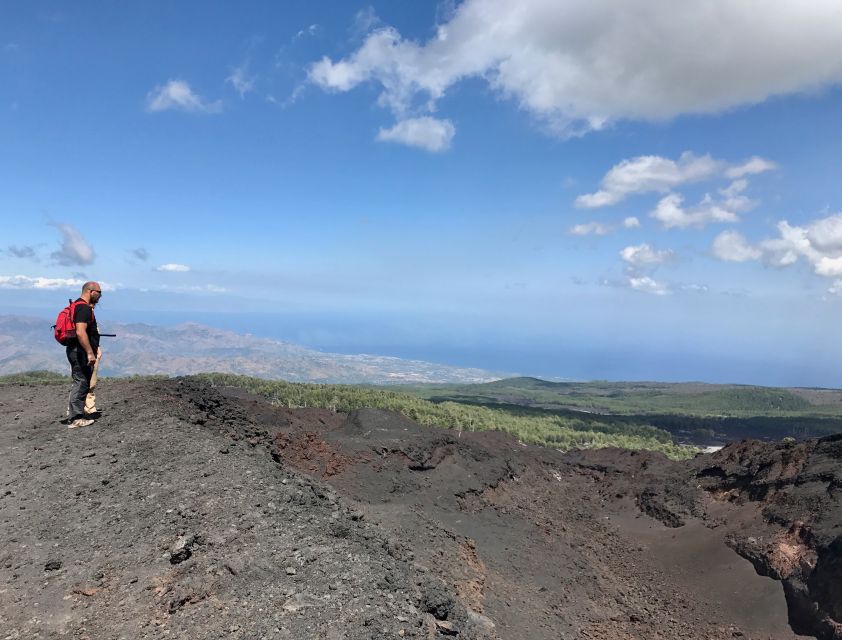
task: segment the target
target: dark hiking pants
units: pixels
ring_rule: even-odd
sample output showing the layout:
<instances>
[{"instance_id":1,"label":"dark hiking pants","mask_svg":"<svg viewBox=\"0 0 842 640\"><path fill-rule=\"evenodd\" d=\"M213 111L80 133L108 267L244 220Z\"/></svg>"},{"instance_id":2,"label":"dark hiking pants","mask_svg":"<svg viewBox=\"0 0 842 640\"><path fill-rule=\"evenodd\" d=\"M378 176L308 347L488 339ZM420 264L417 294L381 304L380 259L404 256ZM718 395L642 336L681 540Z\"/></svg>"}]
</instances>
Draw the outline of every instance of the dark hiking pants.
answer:
<instances>
[{"instance_id":1,"label":"dark hiking pants","mask_svg":"<svg viewBox=\"0 0 842 640\"><path fill-rule=\"evenodd\" d=\"M72 420L85 417L85 401L90 388L90 383L93 371L93 367L88 364L88 358L86 352L79 346L71 346L66 349L67 358L71 366L72 385L69 397L69 410L70 414L69 419Z\"/></svg>"}]
</instances>

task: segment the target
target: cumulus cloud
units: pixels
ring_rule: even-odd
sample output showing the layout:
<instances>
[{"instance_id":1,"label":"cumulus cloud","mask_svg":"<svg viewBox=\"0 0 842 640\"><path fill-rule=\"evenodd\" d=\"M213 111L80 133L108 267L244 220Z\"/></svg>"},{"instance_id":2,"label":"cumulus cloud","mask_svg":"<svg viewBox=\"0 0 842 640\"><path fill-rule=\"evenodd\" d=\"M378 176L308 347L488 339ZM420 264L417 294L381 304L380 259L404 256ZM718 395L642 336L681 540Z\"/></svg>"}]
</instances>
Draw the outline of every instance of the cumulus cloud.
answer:
<instances>
[{"instance_id":1,"label":"cumulus cloud","mask_svg":"<svg viewBox=\"0 0 842 640\"><path fill-rule=\"evenodd\" d=\"M596 208L616 204L631 195L649 192L664 192L681 185L712 178L722 171L724 164L708 155L697 156L690 152L684 152L677 161L658 156L641 156L621 161L607 172L601 182L601 189L595 193L579 195L574 202L578 208Z\"/></svg>"},{"instance_id":2,"label":"cumulus cloud","mask_svg":"<svg viewBox=\"0 0 842 640\"><path fill-rule=\"evenodd\" d=\"M726 232L718 236L714 241L712 249L713 255L722 260L738 262L761 259L768 265L781 268L793 265L803 258L818 276L835 279L831 289L835 288L842 277L842 212L827 217L815 220L804 226L792 225L786 221L780 221L777 225L778 237L764 239L756 245L751 245L741 236L733 232Z\"/></svg>"},{"instance_id":3,"label":"cumulus cloud","mask_svg":"<svg viewBox=\"0 0 842 640\"><path fill-rule=\"evenodd\" d=\"M675 257L674 252L670 250L657 250L647 243L625 247L619 253L622 260L626 264L625 271L626 276L623 285L639 291L657 295L665 295L672 292L666 284L654 279L654 273L659 266Z\"/></svg>"},{"instance_id":4,"label":"cumulus cloud","mask_svg":"<svg viewBox=\"0 0 842 640\"><path fill-rule=\"evenodd\" d=\"M638 218L634 216L629 216L624 219L623 224L624 228L640 228L641 224Z\"/></svg>"},{"instance_id":5,"label":"cumulus cloud","mask_svg":"<svg viewBox=\"0 0 842 640\"><path fill-rule=\"evenodd\" d=\"M54 227L58 229L62 236L62 244L59 250L52 253L51 256L55 261L64 266L72 266L76 265L83 266L94 263L95 253L92 247L76 228L69 224L57 223L51 223Z\"/></svg>"},{"instance_id":6,"label":"cumulus cloud","mask_svg":"<svg viewBox=\"0 0 842 640\"><path fill-rule=\"evenodd\" d=\"M186 265L175 263L167 263L157 267L156 270L160 272L186 272L190 271L190 267Z\"/></svg>"},{"instance_id":7,"label":"cumulus cloud","mask_svg":"<svg viewBox=\"0 0 842 640\"><path fill-rule=\"evenodd\" d=\"M441 152L449 149L456 129L449 120L442 120L430 117L421 117L402 120L389 129L380 129L376 140L386 142L395 142L424 149L433 152Z\"/></svg>"},{"instance_id":8,"label":"cumulus cloud","mask_svg":"<svg viewBox=\"0 0 842 640\"><path fill-rule=\"evenodd\" d=\"M650 213L651 217L661 222L664 228L684 228L692 226L700 229L710 223L739 222L739 217L733 212L725 208L715 201L707 194L700 204L691 209L682 208L683 196L674 193L666 196L661 199L654 210Z\"/></svg>"},{"instance_id":9,"label":"cumulus cloud","mask_svg":"<svg viewBox=\"0 0 842 640\"><path fill-rule=\"evenodd\" d=\"M713 241L712 250L714 256L723 261L738 262L742 262L759 259L762 255L762 251L750 245L747 241L740 233L733 231L724 231L717 236Z\"/></svg>"},{"instance_id":10,"label":"cumulus cloud","mask_svg":"<svg viewBox=\"0 0 842 640\"><path fill-rule=\"evenodd\" d=\"M381 85L380 104L402 111L415 105L436 102L456 83L475 76L484 80L500 95L511 99L563 136L599 129L618 119L662 120L686 113L714 113L740 105L759 103L772 96L802 92L839 83L842 77L842 6L834 0L818 0L806 4L788 0L765 4L712 0L701 11L695 3L643 1L619 3L608 0L568 0L562 3L551 0L464 0L427 41L409 40L391 27L374 29L356 51L341 59L322 58L308 69L311 81L328 90L347 91L367 81Z\"/></svg>"},{"instance_id":11,"label":"cumulus cloud","mask_svg":"<svg viewBox=\"0 0 842 640\"><path fill-rule=\"evenodd\" d=\"M814 246L821 250L838 251L842 251L842 214L836 214L826 218L815 221L807 227L807 238Z\"/></svg>"},{"instance_id":12,"label":"cumulus cloud","mask_svg":"<svg viewBox=\"0 0 842 640\"><path fill-rule=\"evenodd\" d=\"M673 258L675 253L670 250L657 250L647 243L638 245L628 246L620 251L620 257L630 267L635 269L648 268L659 265Z\"/></svg>"},{"instance_id":13,"label":"cumulus cloud","mask_svg":"<svg viewBox=\"0 0 842 640\"><path fill-rule=\"evenodd\" d=\"M10 245L5 252L12 256L18 258L26 259L26 258L30 259L34 258L36 254L34 247L30 246L25 246L19 247L14 245Z\"/></svg>"},{"instance_id":14,"label":"cumulus cloud","mask_svg":"<svg viewBox=\"0 0 842 640\"><path fill-rule=\"evenodd\" d=\"M773 169L777 166L770 161L756 157L740 166L732 166L724 160L715 159L708 155L698 156L690 152L683 152L677 161L659 156L640 156L623 160L610 169L601 180L600 189L596 192L577 196L575 206L582 208L597 208L615 204L632 195L652 192L667 193L682 185L724 177L735 180L721 192L734 206L745 206L751 202L741 194L749 184L742 176L759 173Z\"/></svg>"},{"instance_id":15,"label":"cumulus cloud","mask_svg":"<svg viewBox=\"0 0 842 640\"><path fill-rule=\"evenodd\" d=\"M207 114L218 113L222 111L222 101L209 102L194 93L188 83L181 80L171 80L164 85L157 87L147 95L147 112L159 112L169 110L179 110L190 113L203 113Z\"/></svg>"},{"instance_id":16,"label":"cumulus cloud","mask_svg":"<svg viewBox=\"0 0 842 640\"><path fill-rule=\"evenodd\" d=\"M587 235L606 235L612 231L611 227L602 223L592 222L588 223L575 225L569 229L569 234L574 235L584 236Z\"/></svg>"},{"instance_id":17,"label":"cumulus cloud","mask_svg":"<svg viewBox=\"0 0 842 640\"><path fill-rule=\"evenodd\" d=\"M64 289L74 287L81 287L86 280L74 278L59 278L33 277L21 275L9 276L4 276L0 275L0 288L5 289Z\"/></svg>"},{"instance_id":18,"label":"cumulus cloud","mask_svg":"<svg viewBox=\"0 0 842 640\"><path fill-rule=\"evenodd\" d=\"M668 287L663 283L659 282L648 276L642 276L638 277L630 276L628 279L629 286L633 289L656 295L666 295L671 292Z\"/></svg>"}]
</instances>

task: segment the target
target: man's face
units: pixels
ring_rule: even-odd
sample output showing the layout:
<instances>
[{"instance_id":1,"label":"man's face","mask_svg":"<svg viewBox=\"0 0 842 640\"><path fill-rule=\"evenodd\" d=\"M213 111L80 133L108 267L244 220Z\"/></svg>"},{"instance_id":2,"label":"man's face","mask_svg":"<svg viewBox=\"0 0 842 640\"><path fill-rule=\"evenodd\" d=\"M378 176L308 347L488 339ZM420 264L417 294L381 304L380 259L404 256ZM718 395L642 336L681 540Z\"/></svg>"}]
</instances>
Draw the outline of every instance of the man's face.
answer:
<instances>
[{"instance_id":1,"label":"man's face","mask_svg":"<svg viewBox=\"0 0 842 640\"><path fill-rule=\"evenodd\" d=\"M94 288L90 290L91 303L96 304L102 296L101 286L98 283Z\"/></svg>"}]
</instances>

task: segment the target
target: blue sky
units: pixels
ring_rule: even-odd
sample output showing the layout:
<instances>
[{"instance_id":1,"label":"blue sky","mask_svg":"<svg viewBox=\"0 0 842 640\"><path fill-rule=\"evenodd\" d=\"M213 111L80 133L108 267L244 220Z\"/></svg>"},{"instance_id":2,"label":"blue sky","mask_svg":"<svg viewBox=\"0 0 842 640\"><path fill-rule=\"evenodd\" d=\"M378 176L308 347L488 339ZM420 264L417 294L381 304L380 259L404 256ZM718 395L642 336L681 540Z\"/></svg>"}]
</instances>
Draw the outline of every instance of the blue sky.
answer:
<instances>
[{"instance_id":1,"label":"blue sky","mask_svg":"<svg viewBox=\"0 0 842 640\"><path fill-rule=\"evenodd\" d=\"M460 3L209 3L1 2L0 7L0 209L5 231L0 250L0 285L13 312L48 313L89 277L105 283L102 317L167 323L191 318L333 350L377 352L563 378L664 379L842 386L839 320L842 315L842 118L842 7L836 2L710 2L702 12L692 3L522 0L465 0Z\"/></svg>"}]
</instances>

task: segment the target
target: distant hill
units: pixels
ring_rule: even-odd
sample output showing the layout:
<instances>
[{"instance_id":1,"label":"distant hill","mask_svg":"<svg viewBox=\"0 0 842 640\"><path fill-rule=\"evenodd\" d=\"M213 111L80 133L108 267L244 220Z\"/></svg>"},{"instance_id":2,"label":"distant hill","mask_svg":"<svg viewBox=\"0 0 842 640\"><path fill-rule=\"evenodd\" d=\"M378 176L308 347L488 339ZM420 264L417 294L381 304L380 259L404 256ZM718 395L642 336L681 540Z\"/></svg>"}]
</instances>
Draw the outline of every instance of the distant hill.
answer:
<instances>
[{"instance_id":1,"label":"distant hill","mask_svg":"<svg viewBox=\"0 0 842 640\"><path fill-rule=\"evenodd\" d=\"M842 390L834 389L779 388L744 385L709 384L696 382L684 383L640 382L552 382L530 377L517 377L476 384L421 385L408 387L404 391L426 399L441 401L447 400L477 404L511 404L544 409L564 409L603 414L632 415L665 413L695 416L768 416L812 414L842 416Z\"/></svg>"},{"instance_id":2,"label":"distant hill","mask_svg":"<svg viewBox=\"0 0 842 640\"><path fill-rule=\"evenodd\" d=\"M110 323L100 329L105 333L117 333L117 338L103 338L104 355L101 374L114 376L160 374L173 376L207 372L233 373L270 379L309 382L391 384L400 383L478 383L490 381L501 377L488 371L375 355L348 355L322 352L294 344L214 328L193 322L164 328L140 323L126 324ZM0 316L0 375L39 370L67 373L69 369L63 348L54 341L48 320L21 316Z\"/></svg>"}]
</instances>

